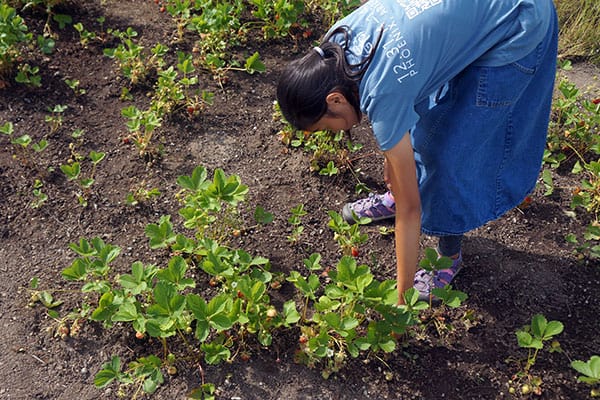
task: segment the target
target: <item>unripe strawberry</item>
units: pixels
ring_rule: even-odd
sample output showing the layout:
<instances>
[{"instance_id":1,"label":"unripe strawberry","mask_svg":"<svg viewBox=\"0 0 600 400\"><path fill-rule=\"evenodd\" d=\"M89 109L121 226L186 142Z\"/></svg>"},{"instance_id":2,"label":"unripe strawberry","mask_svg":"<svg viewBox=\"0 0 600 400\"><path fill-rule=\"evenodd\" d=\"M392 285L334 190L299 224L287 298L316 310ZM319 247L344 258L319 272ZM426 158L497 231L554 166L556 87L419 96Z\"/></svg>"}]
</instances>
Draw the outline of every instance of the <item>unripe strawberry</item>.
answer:
<instances>
[{"instance_id":1,"label":"unripe strawberry","mask_svg":"<svg viewBox=\"0 0 600 400\"><path fill-rule=\"evenodd\" d=\"M277 310L274 308L269 308L266 312L267 317L272 318L274 318L277 314Z\"/></svg>"}]
</instances>

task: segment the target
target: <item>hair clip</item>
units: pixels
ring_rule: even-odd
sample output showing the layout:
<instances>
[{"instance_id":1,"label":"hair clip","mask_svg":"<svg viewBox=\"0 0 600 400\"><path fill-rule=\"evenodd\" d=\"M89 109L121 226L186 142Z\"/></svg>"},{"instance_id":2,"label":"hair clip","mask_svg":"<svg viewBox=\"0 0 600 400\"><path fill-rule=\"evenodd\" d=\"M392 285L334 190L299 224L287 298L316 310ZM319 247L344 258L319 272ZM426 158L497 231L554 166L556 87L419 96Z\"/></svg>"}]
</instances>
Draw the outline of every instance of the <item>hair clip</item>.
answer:
<instances>
[{"instance_id":1,"label":"hair clip","mask_svg":"<svg viewBox=\"0 0 600 400\"><path fill-rule=\"evenodd\" d=\"M319 46L315 46L314 48L313 46L313 50L317 52L320 56L320 57L324 59L325 58L325 54L323 50Z\"/></svg>"}]
</instances>

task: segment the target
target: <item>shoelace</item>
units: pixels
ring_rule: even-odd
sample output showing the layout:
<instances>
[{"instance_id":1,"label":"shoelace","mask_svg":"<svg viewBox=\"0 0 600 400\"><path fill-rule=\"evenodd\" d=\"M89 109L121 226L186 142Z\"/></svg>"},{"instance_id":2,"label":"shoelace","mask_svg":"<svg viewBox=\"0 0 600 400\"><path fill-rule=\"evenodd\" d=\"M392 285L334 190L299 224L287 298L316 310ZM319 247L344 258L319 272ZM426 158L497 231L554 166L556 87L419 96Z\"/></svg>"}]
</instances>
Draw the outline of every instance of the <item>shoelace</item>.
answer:
<instances>
[{"instance_id":1,"label":"shoelace","mask_svg":"<svg viewBox=\"0 0 600 400\"><path fill-rule=\"evenodd\" d=\"M362 212L366 209L369 209L382 203L380 196L376 195L373 193L369 193L368 197L365 198L357 201L354 203L353 208L355 212Z\"/></svg>"}]
</instances>

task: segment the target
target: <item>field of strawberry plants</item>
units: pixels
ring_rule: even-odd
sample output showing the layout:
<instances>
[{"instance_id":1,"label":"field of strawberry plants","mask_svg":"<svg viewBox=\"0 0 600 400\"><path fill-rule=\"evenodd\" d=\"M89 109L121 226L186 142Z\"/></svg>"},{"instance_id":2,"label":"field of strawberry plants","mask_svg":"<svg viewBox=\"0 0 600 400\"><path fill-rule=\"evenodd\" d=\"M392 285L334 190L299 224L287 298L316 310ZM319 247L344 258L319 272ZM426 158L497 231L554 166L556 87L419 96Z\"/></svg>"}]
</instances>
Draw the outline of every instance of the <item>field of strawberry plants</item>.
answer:
<instances>
[{"instance_id":1,"label":"field of strawberry plants","mask_svg":"<svg viewBox=\"0 0 600 400\"><path fill-rule=\"evenodd\" d=\"M584 59L561 57L544 165L536 190L506 216L468 234L463 247L465 267L452 286L438 292L442 304L421 303L412 289L405 293L406 305L397 307L392 222L346 224L340 214L343 203L384 189L382 160L365 120L349 137L337 132L296 133L284 122L274 102L276 82L283 66L311 47L335 19L357 7L361 1L169 0L1 0L0 5L0 317L4 338L0 343L0 399L586 399L600 396L600 137L600 69ZM429 269L445 265L431 248L433 239L422 236L422 266Z\"/></svg>"}]
</instances>

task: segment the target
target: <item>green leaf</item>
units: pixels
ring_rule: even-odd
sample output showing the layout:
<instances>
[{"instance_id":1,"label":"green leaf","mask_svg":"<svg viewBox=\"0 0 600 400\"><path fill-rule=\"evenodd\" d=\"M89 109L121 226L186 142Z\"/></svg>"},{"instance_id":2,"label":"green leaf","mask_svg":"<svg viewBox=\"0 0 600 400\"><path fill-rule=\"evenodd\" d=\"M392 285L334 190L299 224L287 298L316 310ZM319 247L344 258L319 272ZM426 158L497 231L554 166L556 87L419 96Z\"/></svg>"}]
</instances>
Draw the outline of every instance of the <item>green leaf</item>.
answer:
<instances>
[{"instance_id":1,"label":"green leaf","mask_svg":"<svg viewBox=\"0 0 600 400\"><path fill-rule=\"evenodd\" d=\"M85 257L89 257L97 254L97 250L92 246L91 246L89 241L83 238L81 238L79 242L79 244L74 243L70 243L69 246L70 249L79 255Z\"/></svg>"},{"instance_id":2,"label":"green leaf","mask_svg":"<svg viewBox=\"0 0 600 400\"><path fill-rule=\"evenodd\" d=\"M29 287L32 289L37 289L39 285L39 279L38 277L34 277L30 279L30 282Z\"/></svg>"},{"instance_id":3,"label":"green leaf","mask_svg":"<svg viewBox=\"0 0 600 400\"><path fill-rule=\"evenodd\" d=\"M121 364L120 358L116 356L113 356L110 362L104 364L99 372L95 375L94 380L94 385L98 388L104 388L114 380L119 378L120 374Z\"/></svg>"},{"instance_id":4,"label":"green leaf","mask_svg":"<svg viewBox=\"0 0 600 400\"><path fill-rule=\"evenodd\" d=\"M14 130L14 126L12 122L6 122L6 123L0 126L0 133L10 136L12 135Z\"/></svg>"},{"instance_id":5,"label":"green leaf","mask_svg":"<svg viewBox=\"0 0 600 400\"><path fill-rule=\"evenodd\" d=\"M518 343L520 347L525 348L529 348L542 349L543 345L542 341L537 338L532 337L528 332L522 331L517 331L516 334Z\"/></svg>"},{"instance_id":6,"label":"green leaf","mask_svg":"<svg viewBox=\"0 0 600 400\"><path fill-rule=\"evenodd\" d=\"M600 383L600 356L594 355L586 362L580 360L576 360L571 363L571 367L583 375L578 377L578 381L586 383L593 385Z\"/></svg>"},{"instance_id":7,"label":"green leaf","mask_svg":"<svg viewBox=\"0 0 600 400\"><path fill-rule=\"evenodd\" d=\"M123 303L119 308L117 312L112 316L112 321L119 322L127 322L136 320L138 317L138 311L134 303L128 301Z\"/></svg>"},{"instance_id":8,"label":"green leaf","mask_svg":"<svg viewBox=\"0 0 600 400\"><path fill-rule=\"evenodd\" d=\"M300 315L296 308L296 303L292 300L290 300L283 304L283 312L285 319L285 323L286 325L293 324L299 321L300 319Z\"/></svg>"},{"instance_id":9,"label":"green leaf","mask_svg":"<svg viewBox=\"0 0 600 400\"><path fill-rule=\"evenodd\" d=\"M93 184L94 183L94 179L90 178L83 178L85 179L81 179L80 182L81 187L86 189L90 188Z\"/></svg>"},{"instance_id":10,"label":"green leaf","mask_svg":"<svg viewBox=\"0 0 600 400\"><path fill-rule=\"evenodd\" d=\"M47 140L43 139L39 141L39 142L32 145L32 149L37 153L41 152L47 148L48 144Z\"/></svg>"},{"instance_id":11,"label":"green leaf","mask_svg":"<svg viewBox=\"0 0 600 400\"><path fill-rule=\"evenodd\" d=\"M232 321L230 320L228 316L220 313L212 316L211 316L209 321L210 325L214 327L218 333L219 332L224 331L230 329L233 325Z\"/></svg>"},{"instance_id":12,"label":"green leaf","mask_svg":"<svg viewBox=\"0 0 600 400\"><path fill-rule=\"evenodd\" d=\"M187 288L191 288L195 287L195 282L191 279L185 278L185 274L187 270L187 263L183 257L179 256L175 256L169 261L168 268L164 270L159 271L155 276L159 279L168 282L174 285L179 290L183 290Z\"/></svg>"},{"instance_id":13,"label":"green leaf","mask_svg":"<svg viewBox=\"0 0 600 400\"><path fill-rule=\"evenodd\" d=\"M87 274L86 264L83 260L79 259L75 259L70 267L63 269L62 274L63 278L67 280L80 280L85 278Z\"/></svg>"},{"instance_id":14,"label":"green leaf","mask_svg":"<svg viewBox=\"0 0 600 400\"><path fill-rule=\"evenodd\" d=\"M557 321L549 321L545 329L543 339L547 340L559 334L564 330L564 326L561 322Z\"/></svg>"},{"instance_id":15,"label":"green leaf","mask_svg":"<svg viewBox=\"0 0 600 400\"><path fill-rule=\"evenodd\" d=\"M64 164L60 166L61 171L66 175L68 180L70 181L78 178L78 177L80 173L80 164L79 162L75 162L71 164Z\"/></svg>"},{"instance_id":16,"label":"green leaf","mask_svg":"<svg viewBox=\"0 0 600 400\"><path fill-rule=\"evenodd\" d=\"M101 152L97 152L92 150L89 154L89 158L90 158L93 164L97 164L105 158L106 154L107 153Z\"/></svg>"},{"instance_id":17,"label":"green leaf","mask_svg":"<svg viewBox=\"0 0 600 400\"><path fill-rule=\"evenodd\" d=\"M531 326L531 330L533 334L536 338L542 338L544 334L546 328L547 322L546 318L542 315L540 314L536 314L532 319Z\"/></svg>"},{"instance_id":18,"label":"green leaf","mask_svg":"<svg viewBox=\"0 0 600 400\"><path fill-rule=\"evenodd\" d=\"M272 222L274 218L273 214L266 211L263 207L259 206L257 206L254 213L254 218L257 223L264 225Z\"/></svg>"},{"instance_id":19,"label":"green leaf","mask_svg":"<svg viewBox=\"0 0 600 400\"><path fill-rule=\"evenodd\" d=\"M197 400L213 400L216 398L212 395L216 392L216 388L214 384L207 383L198 388L193 390L187 395L190 399Z\"/></svg>"},{"instance_id":20,"label":"green leaf","mask_svg":"<svg viewBox=\"0 0 600 400\"><path fill-rule=\"evenodd\" d=\"M378 345L384 352L389 353L393 352L396 348L396 344L395 341L391 340L386 341L380 342L379 341Z\"/></svg>"},{"instance_id":21,"label":"green leaf","mask_svg":"<svg viewBox=\"0 0 600 400\"><path fill-rule=\"evenodd\" d=\"M19 145L23 147L26 147L31 143L32 139L29 135L25 134L11 141L11 143Z\"/></svg>"},{"instance_id":22,"label":"green leaf","mask_svg":"<svg viewBox=\"0 0 600 400\"><path fill-rule=\"evenodd\" d=\"M205 359L208 364L215 365L230 358L230 350L224 346L220 344L212 343L204 343L201 345L201 349L205 354Z\"/></svg>"},{"instance_id":23,"label":"green leaf","mask_svg":"<svg viewBox=\"0 0 600 400\"><path fill-rule=\"evenodd\" d=\"M115 297L113 293L109 291L103 294L100 299L98 307L93 311L90 318L95 321L108 321L117 309L118 305L114 304Z\"/></svg>"},{"instance_id":24,"label":"green leaf","mask_svg":"<svg viewBox=\"0 0 600 400\"><path fill-rule=\"evenodd\" d=\"M54 14L53 16L53 20L58 23L59 27L59 29L64 29L67 25L72 23L72 18L70 15L60 14Z\"/></svg>"},{"instance_id":25,"label":"green leaf","mask_svg":"<svg viewBox=\"0 0 600 400\"><path fill-rule=\"evenodd\" d=\"M150 240L150 247L153 249L165 248L167 247L176 240L176 236L173 231L173 227L169 215L165 215L160 218L158 224L151 224L147 225L145 231L146 235Z\"/></svg>"},{"instance_id":26,"label":"green leaf","mask_svg":"<svg viewBox=\"0 0 600 400\"><path fill-rule=\"evenodd\" d=\"M549 196L553 194L554 190L554 185L551 171L548 169L544 169L542 172L542 180L546 189L545 196Z\"/></svg>"},{"instance_id":27,"label":"green leaf","mask_svg":"<svg viewBox=\"0 0 600 400\"><path fill-rule=\"evenodd\" d=\"M207 175L207 169L201 166L197 166L194 170L191 176L179 176L177 179L177 184L183 188L196 192L204 189L211 183L206 181Z\"/></svg>"},{"instance_id":28,"label":"green leaf","mask_svg":"<svg viewBox=\"0 0 600 400\"><path fill-rule=\"evenodd\" d=\"M442 300L443 304L444 304L452 308L457 308L467 299L468 295L462 291L452 290L452 285L448 285L443 288L436 288L432 290L432 294Z\"/></svg>"},{"instance_id":29,"label":"green leaf","mask_svg":"<svg viewBox=\"0 0 600 400\"><path fill-rule=\"evenodd\" d=\"M39 293L40 298L40 302L46 307L50 309L58 306L62 304L64 302L62 301L54 301L53 297L50 293L46 291L43 291Z\"/></svg>"},{"instance_id":30,"label":"green leaf","mask_svg":"<svg viewBox=\"0 0 600 400\"><path fill-rule=\"evenodd\" d=\"M245 67L246 71L251 74L257 72L261 73L266 71L266 67L265 64L260 61L259 57L260 57L258 52L256 52L246 60Z\"/></svg>"}]
</instances>

